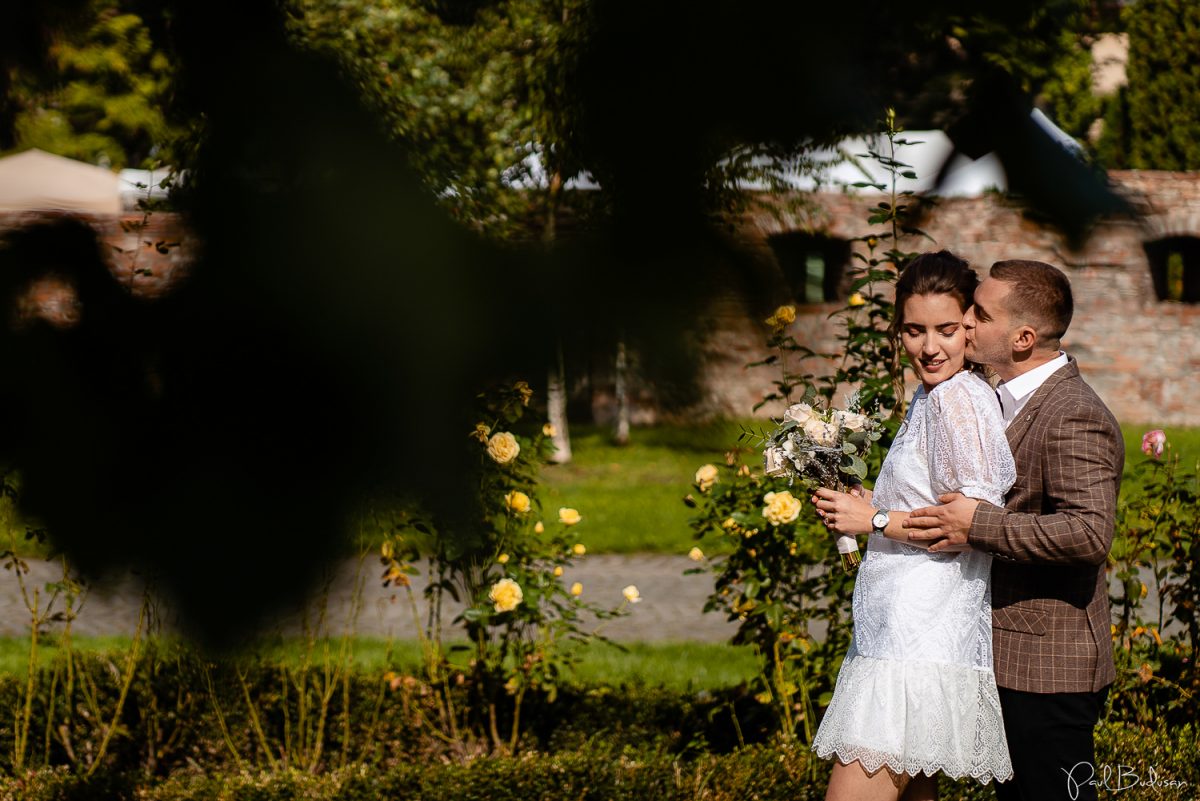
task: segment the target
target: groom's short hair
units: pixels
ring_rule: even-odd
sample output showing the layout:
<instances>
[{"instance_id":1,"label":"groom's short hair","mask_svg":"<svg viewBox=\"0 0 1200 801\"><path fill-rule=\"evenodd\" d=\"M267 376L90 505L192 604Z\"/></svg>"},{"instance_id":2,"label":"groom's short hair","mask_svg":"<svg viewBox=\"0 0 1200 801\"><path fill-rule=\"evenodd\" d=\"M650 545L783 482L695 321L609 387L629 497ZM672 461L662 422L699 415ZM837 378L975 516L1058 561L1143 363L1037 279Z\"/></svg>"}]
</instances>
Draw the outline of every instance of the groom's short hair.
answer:
<instances>
[{"instance_id":1,"label":"groom's short hair","mask_svg":"<svg viewBox=\"0 0 1200 801\"><path fill-rule=\"evenodd\" d=\"M1010 290L1005 306L1013 320L1030 325L1036 330L1042 346L1056 348L1069 327L1073 313L1073 297L1069 281L1063 272L1049 264L1032 260L1003 260L993 264L990 271L991 277L1009 284Z\"/></svg>"}]
</instances>

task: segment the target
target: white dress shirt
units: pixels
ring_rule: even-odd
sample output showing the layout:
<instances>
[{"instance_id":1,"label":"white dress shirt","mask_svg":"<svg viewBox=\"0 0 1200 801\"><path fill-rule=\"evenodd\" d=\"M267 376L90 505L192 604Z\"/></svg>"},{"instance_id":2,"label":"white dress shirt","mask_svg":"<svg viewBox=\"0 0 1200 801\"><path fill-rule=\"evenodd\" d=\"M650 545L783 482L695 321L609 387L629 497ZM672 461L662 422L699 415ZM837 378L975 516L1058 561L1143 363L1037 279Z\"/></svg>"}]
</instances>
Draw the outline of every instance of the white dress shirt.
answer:
<instances>
[{"instance_id":1,"label":"white dress shirt","mask_svg":"<svg viewBox=\"0 0 1200 801\"><path fill-rule=\"evenodd\" d=\"M1057 370L1068 364L1068 356L1061 350L1057 357L1046 363L997 386L996 392L1001 404L1003 417L1006 427L1017 417L1035 391Z\"/></svg>"}]
</instances>

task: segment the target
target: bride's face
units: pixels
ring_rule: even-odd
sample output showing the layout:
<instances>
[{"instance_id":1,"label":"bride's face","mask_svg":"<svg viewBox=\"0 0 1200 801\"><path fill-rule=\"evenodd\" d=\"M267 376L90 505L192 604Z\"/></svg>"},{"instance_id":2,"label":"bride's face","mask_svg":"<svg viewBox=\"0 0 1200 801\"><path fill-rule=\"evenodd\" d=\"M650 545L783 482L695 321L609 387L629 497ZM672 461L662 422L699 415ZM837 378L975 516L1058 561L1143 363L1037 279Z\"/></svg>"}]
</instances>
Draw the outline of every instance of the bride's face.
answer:
<instances>
[{"instance_id":1,"label":"bride's face","mask_svg":"<svg viewBox=\"0 0 1200 801\"><path fill-rule=\"evenodd\" d=\"M927 294L909 296L903 307L903 324L900 329L901 343L917 373L927 390L957 373L964 363L966 345L965 330L962 324L963 312L954 296L947 294Z\"/></svg>"}]
</instances>

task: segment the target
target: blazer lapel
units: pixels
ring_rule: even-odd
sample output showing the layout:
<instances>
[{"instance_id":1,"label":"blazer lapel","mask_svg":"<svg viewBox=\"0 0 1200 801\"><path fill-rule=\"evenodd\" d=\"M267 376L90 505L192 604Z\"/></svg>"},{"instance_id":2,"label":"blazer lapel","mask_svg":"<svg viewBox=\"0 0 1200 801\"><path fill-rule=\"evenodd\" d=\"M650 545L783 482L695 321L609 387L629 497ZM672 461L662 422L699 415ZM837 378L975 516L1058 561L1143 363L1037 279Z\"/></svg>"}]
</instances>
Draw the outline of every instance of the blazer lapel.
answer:
<instances>
[{"instance_id":1,"label":"blazer lapel","mask_svg":"<svg viewBox=\"0 0 1200 801\"><path fill-rule=\"evenodd\" d=\"M1014 418L1006 430L1006 436L1011 450L1015 456L1021 442L1030 429L1038 413L1040 406L1060 382L1079 375L1077 364L1074 358L1069 357L1068 364L1056 371L1036 390L1022 409L1018 417Z\"/></svg>"}]
</instances>

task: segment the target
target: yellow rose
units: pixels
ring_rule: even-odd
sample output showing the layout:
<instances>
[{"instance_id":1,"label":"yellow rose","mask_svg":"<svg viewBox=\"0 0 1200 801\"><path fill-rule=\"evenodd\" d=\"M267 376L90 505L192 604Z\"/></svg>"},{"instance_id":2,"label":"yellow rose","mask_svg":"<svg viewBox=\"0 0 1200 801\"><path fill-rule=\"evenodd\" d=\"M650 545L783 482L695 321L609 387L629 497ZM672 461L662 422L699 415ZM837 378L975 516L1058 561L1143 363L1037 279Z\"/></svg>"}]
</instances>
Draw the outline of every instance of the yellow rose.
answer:
<instances>
[{"instance_id":1,"label":"yellow rose","mask_svg":"<svg viewBox=\"0 0 1200 801\"><path fill-rule=\"evenodd\" d=\"M582 518L579 512L572 508L563 507L559 509L559 522L567 526L573 526L580 522Z\"/></svg>"},{"instance_id":2,"label":"yellow rose","mask_svg":"<svg viewBox=\"0 0 1200 801\"><path fill-rule=\"evenodd\" d=\"M522 492L514 490L505 495L505 501L508 509L515 513L524 513L530 510L531 502L529 496Z\"/></svg>"},{"instance_id":3,"label":"yellow rose","mask_svg":"<svg viewBox=\"0 0 1200 801\"><path fill-rule=\"evenodd\" d=\"M476 424L475 429L470 432L469 436L475 438L482 443L487 443L490 432L490 427L481 422Z\"/></svg>"},{"instance_id":4,"label":"yellow rose","mask_svg":"<svg viewBox=\"0 0 1200 801\"><path fill-rule=\"evenodd\" d=\"M534 531L539 534L544 532L544 524L542 521L538 521L534 527Z\"/></svg>"},{"instance_id":5,"label":"yellow rose","mask_svg":"<svg viewBox=\"0 0 1200 801\"><path fill-rule=\"evenodd\" d=\"M553 575L556 577L561 577L563 574L563 568L560 566L556 566L553 570Z\"/></svg>"},{"instance_id":6,"label":"yellow rose","mask_svg":"<svg viewBox=\"0 0 1200 801\"><path fill-rule=\"evenodd\" d=\"M533 392L528 383L524 381L517 381L514 385L514 390L520 394L523 405L528 406L530 400L533 394Z\"/></svg>"},{"instance_id":7,"label":"yellow rose","mask_svg":"<svg viewBox=\"0 0 1200 801\"><path fill-rule=\"evenodd\" d=\"M499 432L488 439L487 450L490 457L499 464L506 464L516 458L520 451L520 447L514 436L508 432Z\"/></svg>"},{"instance_id":8,"label":"yellow rose","mask_svg":"<svg viewBox=\"0 0 1200 801\"><path fill-rule=\"evenodd\" d=\"M707 492L718 479L718 468L711 464L706 464L697 470L695 477L695 482L701 492Z\"/></svg>"},{"instance_id":9,"label":"yellow rose","mask_svg":"<svg viewBox=\"0 0 1200 801\"><path fill-rule=\"evenodd\" d=\"M516 608L523 600L523 593L520 587L513 579L503 578L496 582L490 590L488 597L494 604L495 612L509 612Z\"/></svg>"},{"instance_id":10,"label":"yellow rose","mask_svg":"<svg viewBox=\"0 0 1200 801\"><path fill-rule=\"evenodd\" d=\"M764 321L773 328L781 329L789 325L795 321L796 317L796 311L794 306L790 305L784 305L777 308L773 316Z\"/></svg>"},{"instance_id":11,"label":"yellow rose","mask_svg":"<svg viewBox=\"0 0 1200 801\"><path fill-rule=\"evenodd\" d=\"M622 590L622 594L626 601L636 604L642 600L638 588L634 585L628 585Z\"/></svg>"},{"instance_id":12,"label":"yellow rose","mask_svg":"<svg viewBox=\"0 0 1200 801\"><path fill-rule=\"evenodd\" d=\"M736 528L738 525L737 521L733 518L729 516L722 524L722 528L729 530Z\"/></svg>"},{"instance_id":13,"label":"yellow rose","mask_svg":"<svg viewBox=\"0 0 1200 801\"><path fill-rule=\"evenodd\" d=\"M738 470L738 475L747 477L751 475L751 470L748 465L742 464Z\"/></svg>"},{"instance_id":14,"label":"yellow rose","mask_svg":"<svg viewBox=\"0 0 1200 801\"><path fill-rule=\"evenodd\" d=\"M505 553L501 553L497 558L497 562L502 565L507 563L509 560L509 555Z\"/></svg>"},{"instance_id":15,"label":"yellow rose","mask_svg":"<svg viewBox=\"0 0 1200 801\"><path fill-rule=\"evenodd\" d=\"M557 432L555 426L548 422L543 425L542 431L544 436L553 438Z\"/></svg>"},{"instance_id":16,"label":"yellow rose","mask_svg":"<svg viewBox=\"0 0 1200 801\"><path fill-rule=\"evenodd\" d=\"M789 491L782 491L767 494L764 498L766 505L763 512L764 516L772 525L779 526L792 522L798 517L801 506L800 500L793 497Z\"/></svg>"},{"instance_id":17,"label":"yellow rose","mask_svg":"<svg viewBox=\"0 0 1200 801\"><path fill-rule=\"evenodd\" d=\"M688 554L689 559L693 561L699 562L704 560L705 556L702 550L697 547L692 547Z\"/></svg>"},{"instance_id":18,"label":"yellow rose","mask_svg":"<svg viewBox=\"0 0 1200 801\"><path fill-rule=\"evenodd\" d=\"M859 291L851 294L847 301L849 306L854 307L858 307L866 304L866 301Z\"/></svg>"},{"instance_id":19,"label":"yellow rose","mask_svg":"<svg viewBox=\"0 0 1200 801\"><path fill-rule=\"evenodd\" d=\"M576 543L572 548L572 553L577 556L581 556L586 554L586 546L581 543Z\"/></svg>"},{"instance_id":20,"label":"yellow rose","mask_svg":"<svg viewBox=\"0 0 1200 801\"><path fill-rule=\"evenodd\" d=\"M805 435L819 446L830 447L836 444L838 436L838 426L824 422L814 417L802 425Z\"/></svg>"},{"instance_id":21,"label":"yellow rose","mask_svg":"<svg viewBox=\"0 0 1200 801\"><path fill-rule=\"evenodd\" d=\"M570 594L574 596L580 596L583 591L583 586L580 582L576 582L571 585L570 590Z\"/></svg>"}]
</instances>

